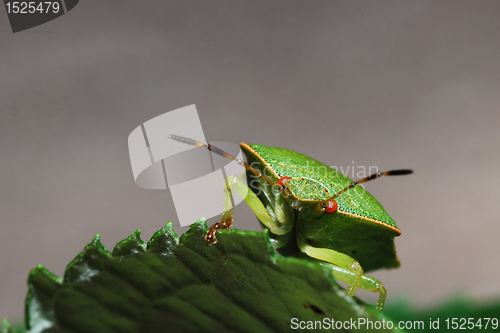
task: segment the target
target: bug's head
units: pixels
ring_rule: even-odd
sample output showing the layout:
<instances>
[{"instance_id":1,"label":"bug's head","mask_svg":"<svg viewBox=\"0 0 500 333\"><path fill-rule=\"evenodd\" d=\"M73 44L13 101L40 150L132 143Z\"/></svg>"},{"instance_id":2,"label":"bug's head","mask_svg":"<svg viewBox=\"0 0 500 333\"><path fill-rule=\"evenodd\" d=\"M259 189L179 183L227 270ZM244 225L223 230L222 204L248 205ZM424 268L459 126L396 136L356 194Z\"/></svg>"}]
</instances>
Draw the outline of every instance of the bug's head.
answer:
<instances>
[{"instance_id":1,"label":"bug's head","mask_svg":"<svg viewBox=\"0 0 500 333\"><path fill-rule=\"evenodd\" d=\"M397 169L399 170L394 170L376 173L352 183L328 199L318 204L315 208L315 212L325 212L329 214L332 214L338 211L338 204L336 200L340 195L360 184L376 179L382 176L395 176L408 175L413 173L413 170L407 169Z\"/></svg>"}]
</instances>

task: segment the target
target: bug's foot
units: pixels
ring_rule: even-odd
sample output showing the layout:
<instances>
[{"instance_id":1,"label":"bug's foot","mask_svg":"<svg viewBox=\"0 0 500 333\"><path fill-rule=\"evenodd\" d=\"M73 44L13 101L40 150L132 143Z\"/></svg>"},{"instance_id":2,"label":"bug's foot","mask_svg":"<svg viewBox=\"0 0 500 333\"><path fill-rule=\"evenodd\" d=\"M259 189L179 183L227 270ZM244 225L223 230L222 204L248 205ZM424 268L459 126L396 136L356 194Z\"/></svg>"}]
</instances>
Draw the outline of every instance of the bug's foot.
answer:
<instances>
[{"instance_id":1,"label":"bug's foot","mask_svg":"<svg viewBox=\"0 0 500 333\"><path fill-rule=\"evenodd\" d=\"M378 300L376 308L379 310L382 310L385 304L386 294L387 294L386 289L382 286L381 282L380 285L378 289L379 293L380 293L379 300Z\"/></svg>"},{"instance_id":2,"label":"bug's foot","mask_svg":"<svg viewBox=\"0 0 500 333\"><path fill-rule=\"evenodd\" d=\"M216 244L218 242L215 236L216 230L212 225L207 233L206 237L205 238L207 241L207 245L214 244Z\"/></svg>"},{"instance_id":3,"label":"bug's foot","mask_svg":"<svg viewBox=\"0 0 500 333\"><path fill-rule=\"evenodd\" d=\"M230 228L232 224L232 220L225 221L223 220L222 222L216 223L212 225L207 233L206 237L205 237L207 241L207 245L213 244L217 244L218 241L215 235L217 230L228 229Z\"/></svg>"}]
</instances>

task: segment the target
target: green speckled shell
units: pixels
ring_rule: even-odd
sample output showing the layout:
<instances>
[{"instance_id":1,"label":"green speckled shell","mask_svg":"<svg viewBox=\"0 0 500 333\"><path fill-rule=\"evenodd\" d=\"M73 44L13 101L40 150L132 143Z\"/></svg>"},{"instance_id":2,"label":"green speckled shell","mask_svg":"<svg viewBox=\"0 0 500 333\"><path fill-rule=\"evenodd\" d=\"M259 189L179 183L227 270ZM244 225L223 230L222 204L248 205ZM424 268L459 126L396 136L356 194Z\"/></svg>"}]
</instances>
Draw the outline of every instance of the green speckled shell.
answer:
<instances>
[{"instance_id":1,"label":"green speckled shell","mask_svg":"<svg viewBox=\"0 0 500 333\"><path fill-rule=\"evenodd\" d=\"M290 150L259 145L250 145L272 168L280 177L285 176L296 178L289 182L294 193L300 200L325 200L340 191L353 182L352 180L324 164L302 154ZM336 200L338 204L338 211L345 212L373 219L387 224L397 228L396 223L387 213L380 203L369 193L361 187L357 186L341 195Z\"/></svg>"}]
</instances>

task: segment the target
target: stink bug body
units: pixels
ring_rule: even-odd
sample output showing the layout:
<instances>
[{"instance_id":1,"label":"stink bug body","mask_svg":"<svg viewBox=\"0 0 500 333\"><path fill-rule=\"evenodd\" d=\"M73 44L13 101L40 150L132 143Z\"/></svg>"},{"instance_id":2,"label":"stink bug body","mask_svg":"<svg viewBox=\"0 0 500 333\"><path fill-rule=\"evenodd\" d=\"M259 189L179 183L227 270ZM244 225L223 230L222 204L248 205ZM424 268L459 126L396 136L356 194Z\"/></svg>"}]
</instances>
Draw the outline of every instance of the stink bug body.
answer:
<instances>
[{"instance_id":1,"label":"stink bug body","mask_svg":"<svg viewBox=\"0 0 500 333\"><path fill-rule=\"evenodd\" d=\"M236 190L246 201L262 223L270 230L275 247L280 253L292 255L306 255L331 268L333 277L350 284L345 292L352 297L358 287L380 293L377 308L382 309L385 301L386 291L381 282L364 274L364 272L382 268L394 268L399 266L393 238L401 234L396 224L377 200L363 188L356 185L384 176L412 174L412 170L396 170L376 173L355 182L333 169L317 161L299 153L286 149L241 143L241 148L247 159L246 163L217 148L191 139L170 135L172 139L200 147L205 146L213 152L236 161L246 168L249 187L236 176L232 175L226 178L226 184L224 192L224 211L221 221L211 226L206 238L208 243L215 244L217 241L215 235L217 230L230 228L233 222L231 198L231 189Z\"/></svg>"}]
</instances>

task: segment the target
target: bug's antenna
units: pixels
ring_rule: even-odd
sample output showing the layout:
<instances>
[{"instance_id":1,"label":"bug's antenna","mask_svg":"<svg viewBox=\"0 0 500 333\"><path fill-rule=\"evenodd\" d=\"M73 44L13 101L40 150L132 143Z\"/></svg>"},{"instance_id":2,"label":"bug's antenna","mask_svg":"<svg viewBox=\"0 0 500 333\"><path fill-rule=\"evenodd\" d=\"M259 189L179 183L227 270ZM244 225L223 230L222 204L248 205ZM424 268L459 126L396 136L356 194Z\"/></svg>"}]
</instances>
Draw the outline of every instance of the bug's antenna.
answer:
<instances>
[{"instance_id":1,"label":"bug's antenna","mask_svg":"<svg viewBox=\"0 0 500 333\"><path fill-rule=\"evenodd\" d=\"M345 188L334 195L329 199L328 200L337 198L339 196L348 190L358 185L378 178L382 176L396 176L412 174L414 170L408 169L399 169L397 170L393 170L382 172L375 173L365 178L359 180L350 184Z\"/></svg>"},{"instance_id":2,"label":"bug's antenna","mask_svg":"<svg viewBox=\"0 0 500 333\"><path fill-rule=\"evenodd\" d=\"M207 147L211 151L223 157L234 160L240 165L254 174L258 177L281 189L283 186L276 182L265 176L242 160L233 156L219 148L216 147L209 144L205 144L199 141L175 135L168 135L168 137L179 142L199 147Z\"/></svg>"}]
</instances>

